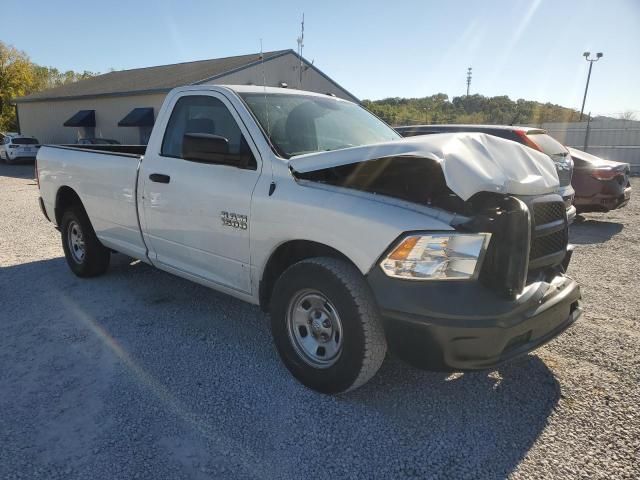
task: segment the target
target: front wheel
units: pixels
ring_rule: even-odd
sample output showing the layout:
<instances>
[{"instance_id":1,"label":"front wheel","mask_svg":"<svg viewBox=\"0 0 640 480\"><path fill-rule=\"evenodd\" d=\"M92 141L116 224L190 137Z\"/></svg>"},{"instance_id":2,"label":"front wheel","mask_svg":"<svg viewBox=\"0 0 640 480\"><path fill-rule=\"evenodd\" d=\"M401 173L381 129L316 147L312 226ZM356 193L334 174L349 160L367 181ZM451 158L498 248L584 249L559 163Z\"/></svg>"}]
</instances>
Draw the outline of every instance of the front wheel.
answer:
<instances>
[{"instance_id":1,"label":"front wheel","mask_svg":"<svg viewBox=\"0 0 640 480\"><path fill-rule=\"evenodd\" d=\"M367 382L377 372L385 357L387 346L378 309L370 289L357 269L342 260L322 257L303 260L288 268L276 282L271 303L271 323L274 340L283 363L298 380L308 387L323 393L339 393L355 389Z\"/></svg>"},{"instance_id":2,"label":"front wheel","mask_svg":"<svg viewBox=\"0 0 640 480\"><path fill-rule=\"evenodd\" d=\"M75 274L80 277L90 277L103 274L107 270L110 259L110 251L102 245L98 239L87 215L82 206L74 205L64 212L60 226L63 248L68 265Z\"/></svg>"}]
</instances>

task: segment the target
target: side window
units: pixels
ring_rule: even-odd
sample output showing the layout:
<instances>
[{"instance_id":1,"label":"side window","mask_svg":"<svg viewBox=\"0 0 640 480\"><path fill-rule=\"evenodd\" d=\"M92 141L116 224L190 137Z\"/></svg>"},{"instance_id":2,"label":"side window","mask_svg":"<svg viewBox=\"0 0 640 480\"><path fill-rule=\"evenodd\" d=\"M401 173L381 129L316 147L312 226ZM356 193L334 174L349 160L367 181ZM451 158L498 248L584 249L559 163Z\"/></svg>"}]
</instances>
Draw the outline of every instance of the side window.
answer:
<instances>
[{"instance_id":1,"label":"side window","mask_svg":"<svg viewBox=\"0 0 640 480\"><path fill-rule=\"evenodd\" d=\"M247 167L254 170L257 166L256 162L243 135L237 123L225 105L219 99L209 96L184 96L176 103L166 128L161 150L161 155L182 158L182 148L184 133L203 133L217 135L227 138L229 143L229 154L250 154L250 160Z\"/></svg>"}]
</instances>

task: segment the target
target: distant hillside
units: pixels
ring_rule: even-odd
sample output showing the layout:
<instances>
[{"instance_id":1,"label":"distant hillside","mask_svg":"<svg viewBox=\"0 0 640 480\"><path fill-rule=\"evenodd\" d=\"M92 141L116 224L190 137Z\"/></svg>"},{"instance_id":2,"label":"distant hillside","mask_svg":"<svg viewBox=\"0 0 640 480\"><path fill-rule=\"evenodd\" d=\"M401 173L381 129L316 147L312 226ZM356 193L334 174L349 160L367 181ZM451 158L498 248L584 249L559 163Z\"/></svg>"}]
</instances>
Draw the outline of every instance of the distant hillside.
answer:
<instances>
[{"instance_id":1,"label":"distant hillside","mask_svg":"<svg viewBox=\"0 0 640 480\"><path fill-rule=\"evenodd\" d=\"M388 123L394 125L434 123L504 124L537 124L545 122L575 122L579 120L579 111L549 103L543 103L521 99L514 101L507 96L486 97L479 94L449 98L446 94L439 93L428 97L420 98L402 98L396 97L373 101L364 100L363 105Z\"/></svg>"}]
</instances>

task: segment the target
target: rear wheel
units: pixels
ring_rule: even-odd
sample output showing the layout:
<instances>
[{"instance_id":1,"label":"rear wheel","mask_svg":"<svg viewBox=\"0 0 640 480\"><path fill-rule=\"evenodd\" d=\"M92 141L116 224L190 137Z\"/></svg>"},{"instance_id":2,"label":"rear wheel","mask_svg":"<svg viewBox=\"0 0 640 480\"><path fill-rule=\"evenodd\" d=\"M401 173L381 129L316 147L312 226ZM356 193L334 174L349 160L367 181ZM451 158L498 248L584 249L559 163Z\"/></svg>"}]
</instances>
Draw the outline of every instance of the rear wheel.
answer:
<instances>
[{"instance_id":1,"label":"rear wheel","mask_svg":"<svg viewBox=\"0 0 640 480\"><path fill-rule=\"evenodd\" d=\"M110 259L110 251L101 244L96 235L85 211L80 205L73 205L63 215L61 223L61 231L62 243L68 265L77 276L84 277L90 277L103 274L107 270Z\"/></svg>"},{"instance_id":2,"label":"rear wheel","mask_svg":"<svg viewBox=\"0 0 640 480\"><path fill-rule=\"evenodd\" d=\"M285 271L275 284L271 304L271 324L275 343L283 363L298 380L309 388L325 393L339 393L354 389L364 384L377 372L385 357L387 345L377 307L370 289L357 269L344 261L332 258L312 258L298 262Z\"/></svg>"}]
</instances>

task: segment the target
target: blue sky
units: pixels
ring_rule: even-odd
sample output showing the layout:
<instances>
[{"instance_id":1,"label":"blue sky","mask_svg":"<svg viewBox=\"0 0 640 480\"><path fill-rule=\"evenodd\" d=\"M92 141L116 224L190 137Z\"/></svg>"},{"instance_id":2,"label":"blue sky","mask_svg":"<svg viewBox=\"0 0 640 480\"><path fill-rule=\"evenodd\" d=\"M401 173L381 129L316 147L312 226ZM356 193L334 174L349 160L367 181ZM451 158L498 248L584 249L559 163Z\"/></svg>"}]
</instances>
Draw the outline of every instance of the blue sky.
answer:
<instances>
[{"instance_id":1,"label":"blue sky","mask_svg":"<svg viewBox=\"0 0 640 480\"><path fill-rule=\"evenodd\" d=\"M354 2L326 0L319 2L218 1L118 0L100 2L3 0L4 12L11 12L0 30L0 39L27 52L35 62L63 69L99 71L130 68L257 52L262 37L265 51L296 47L300 17L305 12L305 56L359 98L376 99L391 96L417 97L442 92L452 96L464 94L466 67L473 66L472 92L553 102L580 109L588 65L581 55L583 51L604 51L604 58L595 65L585 110L600 114L613 114L632 109L640 119L640 0L590 0L380 1Z\"/></svg>"}]
</instances>

